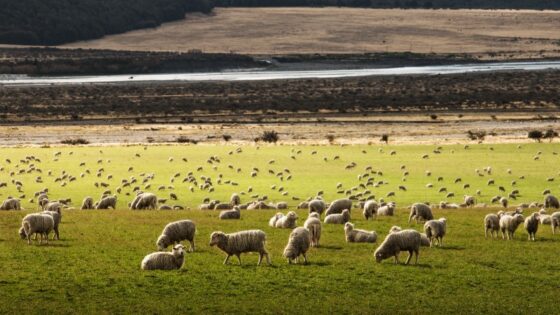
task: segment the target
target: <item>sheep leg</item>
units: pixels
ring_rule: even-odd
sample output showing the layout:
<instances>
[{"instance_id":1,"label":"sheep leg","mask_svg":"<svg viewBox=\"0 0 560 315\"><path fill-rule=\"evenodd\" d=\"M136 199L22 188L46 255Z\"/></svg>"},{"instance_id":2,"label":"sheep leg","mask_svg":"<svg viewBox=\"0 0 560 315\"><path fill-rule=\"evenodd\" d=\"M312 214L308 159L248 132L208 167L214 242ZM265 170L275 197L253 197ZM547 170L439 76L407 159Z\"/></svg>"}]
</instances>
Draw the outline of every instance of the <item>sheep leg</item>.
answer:
<instances>
[{"instance_id":1,"label":"sheep leg","mask_svg":"<svg viewBox=\"0 0 560 315\"><path fill-rule=\"evenodd\" d=\"M195 245L194 240L192 241L190 241L190 252L194 252L195 250Z\"/></svg>"},{"instance_id":2,"label":"sheep leg","mask_svg":"<svg viewBox=\"0 0 560 315\"><path fill-rule=\"evenodd\" d=\"M49 237L48 236L48 232L46 232L45 235L45 239L47 246L49 243L48 244Z\"/></svg>"},{"instance_id":3,"label":"sheep leg","mask_svg":"<svg viewBox=\"0 0 560 315\"><path fill-rule=\"evenodd\" d=\"M306 253L303 253L304 260L304 264L307 265L308 263L307 256L306 258Z\"/></svg>"},{"instance_id":4,"label":"sheep leg","mask_svg":"<svg viewBox=\"0 0 560 315\"><path fill-rule=\"evenodd\" d=\"M262 251L260 254L259 252L259 257L258 261L257 266L260 266L262 261L263 255Z\"/></svg>"},{"instance_id":5,"label":"sheep leg","mask_svg":"<svg viewBox=\"0 0 560 315\"><path fill-rule=\"evenodd\" d=\"M236 254L236 255L238 259L240 267L242 265L241 261L240 254Z\"/></svg>"},{"instance_id":6,"label":"sheep leg","mask_svg":"<svg viewBox=\"0 0 560 315\"><path fill-rule=\"evenodd\" d=\"M394 256L395 260L395 264L399 264L398 253Z\"/></svg>"},{"instance_id":7,"label":"sheep leg","mask_svg":"<svg viewBox=\"0 0 560 315\"><path fill-rule=\"evenodd\" d=\"M231 255L228 254L226 258L223 263L225 266L227 264Z\"/></svg>"},{"instance_id":8,"label":"sheep leg","mask_svg":"<svg viewBox=\"0 0 560 315\"><path fill-rule=\"evenodd\" d=\"M31 243L31 234L29 233L28 232L27 237L28 245L32 244Z\"/></svg>"},{"instance_id":9,"label":"sheep leg","mask_svg":"<svg viewBox=\"0 0 560 315\"><path fill-rule=\"evenodd\" d=\"M488 230L489 229L485 228L485 238L487 238L488 234Z\"/></svg>"},{"instance_id":10,"label":"sheep leg","mask_svg":"<svg viewBox=\"0 0 560 315\"><path fill-rule=\"evenodd\" d=\"M270 257L269 256L268 252L265 251L263 254L266 255L267 260L267 264L270 265L271 265Z\"/></svg>"}]
</instances>

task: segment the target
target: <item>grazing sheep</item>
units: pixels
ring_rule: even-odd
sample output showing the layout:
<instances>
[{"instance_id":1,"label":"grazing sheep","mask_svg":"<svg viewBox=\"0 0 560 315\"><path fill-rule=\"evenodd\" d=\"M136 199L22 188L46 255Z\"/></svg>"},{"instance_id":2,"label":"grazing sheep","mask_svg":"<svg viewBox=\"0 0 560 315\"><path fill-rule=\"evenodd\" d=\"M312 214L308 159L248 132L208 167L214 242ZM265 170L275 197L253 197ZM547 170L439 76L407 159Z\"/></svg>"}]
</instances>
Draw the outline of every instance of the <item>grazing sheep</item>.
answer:
<instances>
[{"instance_id":1,"label":"grazing sheep","mask_svg":"<svg viewBox=\"0 0 560 315\"><path fill-rule=\"evenodd\" d=\"M102 209L108 209L110 208L114 210L115 209L116 209L117 198L116 195L112 195L114 196L108 196L101 199L98 203L96 207L97 210Z\"/></svg>"},{"instance_id":2,"label":"grazing sheep","mask_svg":"<svg viewBox=\"0 0 560 315\"><path fill-rule=\"evenodd\" d=\"M141 269L146 270L172 270L179 269L183 266L185 253L183 245L178 244L173 247L172 252L155 252L145 256L141 263Z\"/></svg>"},{"instance_id":3,"label":"grazing sheep","mask_svg":"<svg viewBox=\"0 0 560 315\"><path fill-rule=\"evenodd\" d=\"M387 204L378 208L377 213L377 215L382 216L393 216L396 204L393 202L391 202Z\"/></svg>"},{"instance_id":4,"label":"grazing sheep","mask_svg":"<svg viewBox=\"0 0 560 315\"><path fill-rule=\"evenodd\" d=\"M420 203L416 203L411 206L411 209L408 222L410 223L413 218L417 224L419 220L423 220L426 221L431 220L433 219L433 215L431 209L427 204Z\"/></svg>"},{"instance_id":5,"label":"grazing sheep","mask_svg":"<svg viewBox=\"0 0 560 315\"><path fill-rule=\"evenodd\" d=\"M408 229L388 234L382 244L375 250L374 255L377 262L380 263L381 261L390 257L394 257L395 261L395 265L399 263L398 256L401 251L408 251L409 255L405 264L409 264L413 253L415 254L415 265L418 261L419 249L421 245L421 234L413 229Z\"/></svg>"},{"instance_id":6,"label":"grazing sheep","mask_svg":"<svg viewBox=\"0 0 560 315\"><path fill-rule=\"evenodd\" d=\"M346 209L348 210L352 208L352 201L349 199L339 199L332 202L326 211L326 215L334 214L338 214L342 213L342 211Z\"/></svg>"},{"instance_id":7,"label":"grazing sheep","mask_svg":"<svg viewBox=\"0 0 560 315\"><path fill-rule=\"evenodd\" d=\"M170 245L177 244L184 240L188 240L190 243L190 250L192 253L195 249L195 244L194 239L196 231L196 227L194 223L190 220L181 220L179 221L171 222L166 225L163 230L161 234L158 238L156 244L159 251L163 251L165 249Z\"/></svg>"},{"instance_id":8,"label":"grazing sheep","mask_svg":"<svg viewBox=\"0 0 560 315\"><path fill-rule=\"evenodd\" d=\"M296 227L297 215L294 211L291 211L284 215L281 213L279 213L275 216L278 216L277 221L276 219L275 223L274 227L279 228L288 228L292 229Z\"/></svg>"},{"instance_id":9,"label":"grazing sheep","mask_svg":"<svg viewBox=\"0 0 560 315\"><path fill-rule=\"evenodd\" d=\"M59 202L49 202L43 206L43 211L51 211L58 212L60 213L63 207L63 204Z\"/></svg>"},{"instance_id":10,"label":"grazing sheep","mask_svg":"<svg viewBox=\"0 0 560 315\"><path fill-rule=\"evenodd\" d=\"M540 224L551 224L551 215L548 215L546 210L545 209L541 209L540 211L539 209L539 220Z\"/></svg>"},{"instance_id":11,"label":"grazing sheep","mask_svg":"<svg viewBox=\"0 0 560 315\"><path fill-rule=\"evenodd\" d=\"M156 195L152 193L139 193L132 202L130 206L131 211L132 210L140 210L149 209L153 210L157 209L157 205L158 199Z\"/></svg>"},{"instance_id":12,"label":"grazing sheep","mask_svg":"<svg viewBox=\"0 0 560 315\"><path fill-rule=\"evenodd\" d=\"M560 212L555 212L551 214L551 222L550 222L552 230L552 233L555 234L556 228L559 227L560 227Z\"/></svg>"},{"instance_id":13,"label":"grazing sheep","mask_svg":"<svg viewBox=\"0 0 560 315\"><path fill-rule=\"evenodd\" d=\"M500 205L501 203L502 207L507 208L508 206L508 199L507 199L503 197L500 200Z\"/></svg>"},{"instance_id":14,"label":"grazing sheep","mask_svg":"<svg viewBox=\"0 0 560 315\"><path fill-rule=\"evenodd\" d=\"M354 225L350 222L346 222L344 227L346 242L356 242L375 243L377 239L377 233L374 231L369 231L358 229L354 229Z\"/></svg>"},{"instance_id":15,"label":"grazing sheep","mask_svg":"<svg viewBox=\"0 0 560 315\"><path fill-rule=\"evenodd\" d=\"M85 197L82 203L81 209L83 210L87 210L94 209L94 202L93 198L88 196L89 197Z\"/></svg>"},{"instance_id":16,"label":"grazing sheep","mask_svg":"<svg viewBox=\"0 0 560 315\"><path fill-rule=\"evenodd\" d=\"M219 215L219 219L223 220L232 219L240 219L241 213L239 207L235 206L232 210L225 210L221 211Z\"/></svg>"},{"instance_id":17,"label":"grazing sheep","mask_svg":"<svg viewBox=\"0 0 560 315\"><path fill-rule=\"evenodd\" d=\"M514 233L517 228L519 224L523 223L524 221L523 215L519 214L514 214L513 216L506 214L500 217L500 229L502 233L502 238L506 240L506 233L507 235L507 239L509 240L513 239Z\"/></svg>"},{"instance_id":18,"label":"grazing sheep","mask_svg":"<svg viewBox=\"0 0 560 315\"><path fill-rule=\"evenodd\" d=\"M268 253L265 248L266 234L260 230L247 230L230 234L226 234L220 231L213 232L210 237L210 246L216 246L227 254L224 264L228 263L230 257L233 255L237 256L240 266L241 264L240 254L248 252L259 252L259 260L257 265L261 264L263 256L266 256L268 265L271 264Z\"/></svg>"},{"instance_id":19,"label":"grazing sheep","mask_svg":"<svg viewBox=\"0 0 560 315\"><path fill-rule=\"evenodd\" d=\"M372 219L377 215L377 211L379 207L378 203L374 200L367 200L369 201L365 202L363 209L363 215L366 220L368 220L369 218L373 218Z\"/></svg>"},{"instance_id":20,"label":"grazing sheep","mask_svg":"<svg viewBox=\"0 0 560 315\"><path fill-rule=\"evenodd\" d=\"M40 244L42 244L44 238L48 245L48 234L53 230L54 226L54 220L52 216L48 214L44 213L33 213L25 216L22 221L22 225L19 231L19 233L22 239L27 239L29 245L31 242L31 236L36 233L40 234Z\"/></svg>"},{"instance_id":21,"label":"grazing sheep","mask_svg":"<svg viewBox=\"0 0 560 315\"><path fill-rule=\"evenodd\" d=\"M311 235L308 229L304 227L296 227L290 234L288 242L284 250L283 255L287 260L290 265L294 259L297 262L299 256L302 255L304 259L304 264L308 263L306 253L310 246Z\"/></svg>"},{"instance_id":22,"label":"grazing sheep","mask_svg":"<svg viewBox=\"0 0 560 315\"><path fill-rule=\"evenodd\" d=\"M489 230L490 232L492 240L494 237L494 233L495 233L497 239L500 228L499 220L500 222L500 217L496 214L491 213L485 216L484 221L485 234L485 238L487 238Z\"/></svg>"},{"instance_id":23,"label":"grazing sheep","mask_svg":"<svg viewBox=\"0 0 560 315\"><path fill-rule=\"evenodd\" d=\"M309 213L315 212L319 214L320 215L325 211L326 205L324 201L320 199L313 199L315 200L311 200L308 205L309 211Z\"/></svg>"},{"instance_id":24,"label":"grazing sheep","mask_svg":"<svg viewBox=\"0 0 560 315\"><path fill-rule=\"evenodd\" d=\"M470 207L474 206L476 202L475 203L475 198L473 196L465 195L464 198L464 204L469 207Z\"/></svg>"},{"instance_id":25,"label":"grazing sheep","mask_svg":"<svg viewBox=\"0 0 560 315\"><path fill-rule=\"evenodd\" d=\"M526 218L524 222L524 226L528 234L528 240L530 240L535 241L536 231L537 233L539 222L539 212L535 212L530 215L530 216Z\"/></svg>"},{"instance_id":26,"label":"grazing sheep","mask_svg":"<svg viewBox=\"0 0 560 315\"><path fill-rule=\"evenodd\" d=\"M326 224L344 224L349 221L350 221L350 213L348 209L344 209L341 214L331 214L326 216L324 220L325 225Z\"/></svg>"},{"instance_id":27,"label":"grazing sheep","mask_svg":"<svg viewBox=\"0 0 560 315\"><path fill-rule=\"evenodd\" d=\"M425 233L420 233L421 237L421 246L428 247L432 246L431 245L430 239L427 237ZM402 228L398 226L392 226L389 231L389 233L399 232L402 231Z\"/></svg>"},{"instance_id":28,"label":"grazing sheep","mask_svg":"<svg viewBox=\"0 0 560 315\"><path fill-rule=\"evenodd\" d=\"M545 198L544 203L544 207L547 208L552 208L559 209L560 207L560 203L558 199L554 196L550 194L548 194Z\"/></svg>"},{"instance_id":29,"label":"grazing sheep","mask_svg":"<svg viewBox=\"0 0 560 315\"><path fill-rule=\"evenodd\" d=\"M56 240L59 240L59 225L61 221L62 217L62 216L61 212L55 211L43 211L42 213L50 215L53 219L54 223L53 228L54 233L53 237L53 241L56 237Z\"/></svg>"},{"instance_id":30,"label":"grazing sheep","mask_svg":"<svg viewBox=\"0 0 560 315\"><path fill-rule=\"evenodd\" d=\"M288 204L285 202L278 202L275 207L277 209L281 210L288 209Z\"/></svg>"},{"instance_id":31,"label":"grazing sheep","mask_svg":"<svg viewBox=\"0 0 560 315\"><path fill-rule=\"evenodd\" d=\"M313 213L310 213L307 219L304 224L304 227L308 229L310 231L311 239L311 246L314 247L318 247L321 235L322 226L321 224L320 217L319 213L315 212L311 212Z\"/></svg>"},{"instance_id":32,"label":"grazing sheep","mask_svg":"<svg viewBox=\"0 0 560 315\"><path fill-rule=\"evenodd\" d=\"M446 218L441 218L437 220L431 220L427 221L424 225L424 230L426 235L430 241L430 247L432 247L435 240L437 240L439 247L443 246L443 238L446 233Z\"/></svg>"},{"instance_id":33,"label":"grazing sheep","mask_svg":"<svg viewBox=\"0 0 560 315\"><path fill-rule=\"evenodd\" d=\"M230 201L230 205L232 206L236 206L240 205L241 201L239 195L235 193L234 192L231 196Z\"/></svg>"},{"instance_id":34,"label":"grazing sheep","mask_svg":"<svg viewBox=\"0 0 560 315\"><path fill-rule=\"evenodd\" d=\"M4 200L0 206L0 210L21 210L20 200L10 197L9 197L5 200Z\"/></svg>"}]
</instances>

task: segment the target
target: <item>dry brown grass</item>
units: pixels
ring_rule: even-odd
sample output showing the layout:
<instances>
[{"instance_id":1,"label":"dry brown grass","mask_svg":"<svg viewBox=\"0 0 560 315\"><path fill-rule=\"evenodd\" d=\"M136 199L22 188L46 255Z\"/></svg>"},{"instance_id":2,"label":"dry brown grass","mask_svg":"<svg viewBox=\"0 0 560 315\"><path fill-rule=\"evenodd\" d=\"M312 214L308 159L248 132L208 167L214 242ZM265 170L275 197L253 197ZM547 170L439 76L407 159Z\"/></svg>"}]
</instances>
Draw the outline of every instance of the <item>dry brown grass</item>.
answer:
<instances>
[{"instance_id":1,"label":"dry brown grass","mask_svg":"<svg viewBox=\"0 0 560 315\"><path fill-rule=\"evenodd\" d=\"M350 53L392 51L410 51L422 53L478 53L495 51L530 52L534 55L540 55L540 50L544 50L545 55L558 55L560 47L560 12L549 11L469 10L393 10L337 8L217 8L213 16L188 15L186 20L166 24L156 29L134 31L97 40L66 45L66 47L100 48L142 50L161 50L184 51L199 49L206 52L230 52L261 54L309 53Z\"/></svg>"}]
</instances>

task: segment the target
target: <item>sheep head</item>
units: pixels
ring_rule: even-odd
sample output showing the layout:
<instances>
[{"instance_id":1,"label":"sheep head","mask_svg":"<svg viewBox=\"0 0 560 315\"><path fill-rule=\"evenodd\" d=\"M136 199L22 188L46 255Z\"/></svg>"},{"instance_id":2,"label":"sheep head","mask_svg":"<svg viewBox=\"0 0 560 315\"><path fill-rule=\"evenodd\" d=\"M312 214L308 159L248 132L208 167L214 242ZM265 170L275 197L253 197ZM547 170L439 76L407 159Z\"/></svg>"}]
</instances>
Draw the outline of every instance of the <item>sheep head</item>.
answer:
<instances>
[{"instance_id":1,"label":"sheep head","mask_svg":"<svg viewBox=\"0 0 560 315\"><path fill-rule=\"evenodd\" d=\"M218 245L225 242L227 240L227 236L223 232L219 231L217 232L213 232L210 237L210 241L209 245L212 246Z\"/></svg>"}]
</instances>

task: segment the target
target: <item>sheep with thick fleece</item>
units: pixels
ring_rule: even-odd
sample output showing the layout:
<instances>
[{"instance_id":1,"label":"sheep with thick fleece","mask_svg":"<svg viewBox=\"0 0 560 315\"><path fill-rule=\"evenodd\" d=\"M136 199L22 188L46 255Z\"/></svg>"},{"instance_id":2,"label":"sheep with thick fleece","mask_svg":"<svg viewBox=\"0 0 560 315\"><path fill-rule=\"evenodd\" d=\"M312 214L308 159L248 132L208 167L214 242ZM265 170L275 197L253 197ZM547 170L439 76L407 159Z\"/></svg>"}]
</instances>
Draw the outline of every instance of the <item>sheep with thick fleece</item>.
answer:
<instances>
[{"instance_id":1,"label":"sheep with thick fleece","mask_svg":"<svg viewBox=\"0 0 560 315\"><path fill-rule=\"evenodd\" d=\"M431 209L427 204L420 203L416 203L411 206L410 214L408 220L409 224L413 219L418 223L419 219L420 220L428 221L433 219L433 215Z\"/></svg>"},{"instance_id":2,"label":"sheep with thick fleece","mask_svg":"<svg viewBox=\"0 0 560 315\"><path fill-rule=\"evenodd\" d=\"M173 247L172 252L155 252L145 256L141 263L141 269L146 270L172 270L179 269L183 266L184 262L185 253L183 245L178 244Z\"/></svg>"},{"instance_id":3,"label":"sheep with thick fleece","mask_svg":"<svg viewBox=\"0 0 560 315\"><path fill-rule=\"evenodd\" d=\"M289 237L288 243L284 249L283 256L289 261L287 262L291 264L294 259L297 262L299 256L302 255L304 259L304 264L308 263L306 253L310 247L311 237L310 233L308 229L304 227L298 227L293 229Z\"/></svg>"},{"instance_id":4,"label":"sheep with thick fleece","mask_svg":"<svg viewBox=\"0 0 560 315\"><path fill-rule=\"evenodd\" d=\"M269 222L269 226L272 227L276 227L276 223L278 220L280 218L284 216L284 214L280 212L279 212L274 215L274 216L270 218Z\"/></svg>"},{"instance_id":5,"label":"sheep with thick fleece","mask_svg":"<svg viewBox=\"0 0 560 315\"><path fill-rule=\"evenodd\" d=\"M551 214L551 222L550 222L552 230L552 233L555 234L556 228L559 227L560 227L560 212L555 212Z\"/></svg>"},{"instance_id":6,"label":"sheep with thick fleece","mask_svg":"<svg viewBox=\"0 0 560 315\"><path fill-rule=\"evenodd\" d=\"M464 198L464 203L467 207L471 207L475 205L476 202L474 197L473 196L465 195Z\"/></svg>"},{"instance_id":7,"label":"sheep with thick fleece","mask_svg":"<svg viewBox=\"0 0 560 315\"><path fill-rule=\"evenodd\" d=\"M432 246L431 245L430 240L426 235L425 233L420 233L421 235L421 246L428 247ZM399 232L402 231L402 228L398 226L392 226L389 231L389 233Z\"/></svg>"},{"instance_id":8,"label":"sheep with thick fleece","mask_svg":"<svg viewBox=\"0 0 560 315\"><path fill-rule=\"evenodd\" d=\"M437 220L431 220L427 221L424 225L424 230L426 235L430 241L430 247L432 247L434 243L434 240L437 240L438 246L443 246L443 238L446 233L446 218L441 218Z\"/></svg>"},{"instance_id":9,"label":"sheep with thick fleece","mask_svg":"<svg viewBox=\"0 0 560 315\"><path fill-rule=\"evenodd\" d=\"M54 220L52 216L48 214L44 213L33 213L25 216L22 221L22 226L20 229L19 233L22 239L27 239L29 245L31 242L31 236L36 233L40 234L40 245L43 241L43 237L48 245L48 234L53 230L54 226Z\"/></svg>"},{"instance_id":10,"label":"sheep with thick fleece","mask_svg":"<svg viewBox=\"0 0 560 315\"><path fill-rule=\"evenodd\" d=\"M320 214L318 215L320 215L325 211L326 205L324 201L320 199L313 199L315 200L311 200L308 204L309 213L315 212Z\"/></svg>"},{"instance_id":11,"label":"sheep with thick fleece","mask_svg":"<svg viewBox=\"0 0 560 315\"><path fill-rule=\"evenodd\" d=\"M325 225L326 224L345 224L345 223L350 221L350 213L348 209L344 209L341 214L331 214L326 216L324 220Z\"/></svg>"},{"instance_id":12,"label":"sheep with thick fleece","mask_svg":"<svg viewBox=\"0 0 560 315\"><path fill-rule=\"evenodd\" d=\"M528 234L528 240L533 241L535 241L536 231L537 233L539 222L539 212L534 212L524 220L524 226Z\"/></svg>"},{"instance_id":13,"label":"sheep with thick fleece","mask_svg":"<svg viewBox=\"0 0 560 315\"><path fill-rule=\"evenodd\" d=\"M363 215L366 220L368 220L369 218L373 218L372 219L377 215L377 211L379 207L378 203L374 200L370 200L366 201L363 207Z\"/></svg>"},{"instance_id":14,"label":"sheep with thick fleece","mask_svg":"<svg viewBox=\"0 0 560 315\"><path fill-rule=\"evenodd\" d=\"M116 209L117 200L117 196L115 195L111 196L107 196L101 199L98 203L96 207L97 210L102 209Z\"/></svg>"},{"instance_id":15,"label":"sheep with thick fleece","mask_svg":"<svg viewBox=\"0 0 560 315\"><path fill-rule=\"evenodd\" d=\"M543 209L539 210L539 223L544 225L545 224L551 224L551 215L547 214L547 213L546 209Z\"/></svg>"},{"instance_id":16,"label":"sheep with thick fleece","mask_svg":"<svg viewBox=\"0 0 560 315\"><path fill-rule=\"evenodd\" d=\"M152 193L145 193L144 192L137 194L137 195L131 203L130 205L130 209L133 210L141 210L148 209L153 210L157 209L157 201L158 199L156 195Z\"/></svg>"},{"instance_id":17,"label":"sheep with thick fleece","mask_svg":"<svg viewBox=\"0 0 560 315\"><path fill-rule=\"evenodd\" d=\"M268 265L270 265L270 259L267 250L265 249L266 235L262 230L247 230L229 234L219 231L213 232L210 237L210 246L216 246L227 254L224 264L228 263L230 257L233 255L237 256L240 266L241 264L241 260L240 256L242 253L253 252L259 252L259 258L258 265L261 264L263 256L266 256Z\"/></svg>"},{"instance_id":18,"label":"sheep with thick fleece","mask_svg":"<svg viewBox=\"0 0 560 315\"><path fill-rule=\"evenodd\" d=\"M4 200L0 206L0 210L21 210L21 206L20 201L19 199L11 198L13 197L9 197L5 200Z\"/></svg>"},{"instance_id":19,"label":"sheep with thick fleece","mask_svg":"<svg viewBox=\"0 0 560 315\"><path fill-rule=\"evenodd\" d=\"M360 229L354 229L354 225L350 222L346 222L344 227L346 242L369 243L375 243L377 239L377 233L374 231L368 231Z\"/></svg>"},{"instance_id":20,"label":"sheep with thick fleece","mask_svg":"<svg viewBox=\"0 0 560 315\"><path fill-rule=\"evenodd\" d=\"M59 240L59 224L61 223L62 215L60 211L43 211L42 213L52 216L54 222L53 229L54 232L53 239Z\"/></svg>"},{"instance_id":21,"label":"sheep with thick fleece","mask_svg":"<svg viewBox=\"0 0 560 315\"><path fill-rule=\"evenodd\" d=\"M331 214L340 214L345 209L350 211L352 207L352 201L349 199L339 199L332 202L327 209L325 213L327 216Z\"/></svg>"},{"instance_id":22,"label":"sheep with thick fleece","mask_svg":"<svg viewBox=\"0 0 560 315\"><path fill-rule=\"evenodd\" d=\"M504 214L504 215L500 217L500 229L502 233L502 238L505 239L507 234L507 239L509 240L513 239L514 233L517 228L520 224L524 222L524 217L520 214L516 214L512 215Z\"/></svg>"},{"instance_id":23,"label":"sheep with thick fleece","mask_svg":"<svg viewBox=\"0 0 560 315\"><path fill-rule=\"evenodd\" d=\"M238 195L239 194L233 193L230 198L230 205L233 206L237 206L241 204L240 196Z\"/></svg>"},{"instance_id":24,"label":"sheep with thick fleece","mask_svg":"<svg viewBox=\"0 0 560 315\"><path fill-rule=\"evenodd\" d=\"M409 255L405 264L409 264L414 252L415 255L415 263L417 264L418 261L419 249L421 245L421 234L417 231L410 229L399 231L388 234L382 244L375 250L374 255L377 262L380 263L381 261L390 257L394 257L396 265L399 263L398 256L401 251L408 251Z\"/></svg>"},{"instance_id":25,"label":"sheep with thick fleece","mask_svg":"<svg viewBox=\"0 0 560 315\"><path fill-rule=\"evenodd\" d=\"M554 196L550 194L547 194L544 201L544 207L547 208L553 208L557 209L560 208L560 203L558 199Z\"/></svg>"},{"instance_id":26,"label":"sheep with thick fleece","mask_svg":"<svg viewBox=\"0 0 560 315\"><path fill-rule=\"evenodd\" d=\"M178 220L180 221L169 222L164 228L161 234L158 238L156 244L159 251L163 251L165 249L170 245L177 244L184 240L188 240L190 243L190 250L192 253L195 249L195 241L194 241L196 230L196 225L190 220Z\"/></svg>"},{"instance_id":27,"label":"sheep with thick fleece","mask_svg":"<svg viewBox=\"0 0 560 315\"><path fill-rule=\"evenodd\" d=\"M276 228L294 228L296 227L297 215L294 211L289 211L286 215L282 215L276 220L275 225Z\"/></svg>"},{"instance_id":28,"label":"sheep with thick fleece","mask_svg":"<svg viewBox=\"0 0 560 315\"><path fill-rule=\"evenodd\" d=\"M497 239L500 228L500 224L499 223L500 219L500 215L499 215L492 213L491 214L487 214L484 219L485 237L486 239L489 231L492 239L494 238L494 232Z\"/></svg>"},{"instance_id":29,"label":"sheep with thick fleece","mask_svg":"<svg viewBox=\"0 0 560 315\"><path fill-rule=\"evenodd\" d=\"M94 201L92 197L89 196L84 198L81 206L81 210L89 210L94 209Z\"/></svg>"},{"instance_id":30,"label":"sheep with thick fleece","mask_svg":"<svg viewBox=\"0 0 560 315\"><path fill-rule=\"evenodd\" d=\"M219 219L223 220L232 219L240 219L241 215L240 208L236 206L233 209L229 210L225 210L221 211L219 215Z\"/></svg>"},{"instance_id":31,"label":"sheep with thick fleece","mask_svg":"<svg viewBox=\"0 0 560 315\"><path fill-rule=\"evenodd\" d=\"M313 213L310 213L307 219L304 224L304 227L308 229L310 233L311 239L311 246L314 247L318 247L321 235L322 227L319 213L315 212L311 212Z\"/></svg>"},{"instance_id":32,"label":"sheep with thick fleece","mask_svg":"<svg viewBox=\"0 0 560 315\"><path fill-rule=\"evenodd\" d=\"M377 211L377 215L380 216L393 216L396 205L394 202L391 202L387 204L378 208Z\"/></svg>"}]
</instances>

